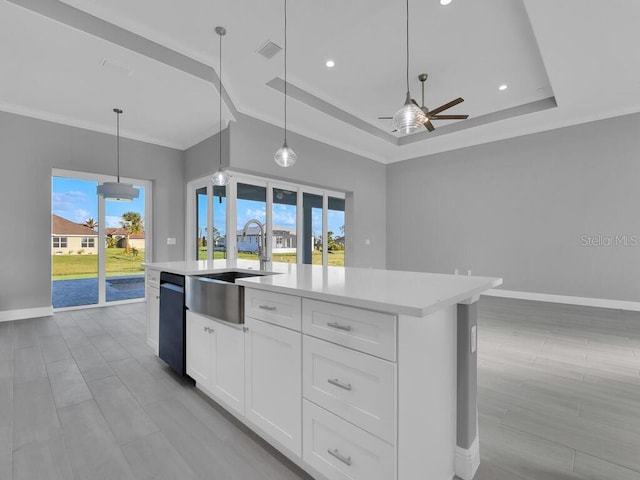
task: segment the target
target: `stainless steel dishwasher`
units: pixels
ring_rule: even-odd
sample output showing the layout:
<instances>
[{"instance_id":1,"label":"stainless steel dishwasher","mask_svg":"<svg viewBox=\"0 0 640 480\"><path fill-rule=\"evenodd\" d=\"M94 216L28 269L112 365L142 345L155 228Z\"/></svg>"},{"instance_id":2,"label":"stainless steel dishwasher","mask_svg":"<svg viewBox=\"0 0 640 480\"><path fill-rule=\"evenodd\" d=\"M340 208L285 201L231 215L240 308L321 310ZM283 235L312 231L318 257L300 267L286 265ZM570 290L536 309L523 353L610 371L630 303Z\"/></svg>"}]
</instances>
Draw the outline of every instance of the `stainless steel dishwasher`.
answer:
<instances>
[{"instance_id":1,"label":"stainless steel dishwasher","mask_svg":"<svg viewBox=\"0 0 640 480\"><path fill-rule=\"evenodd\" d=\"M166 272L161 272L160 281L160 305L159 328L159 357L166 363L178 374L182 376L186 374L186 340L185 333L186 321L185 298L185 276Z\"/></svg>"}]
</instances>

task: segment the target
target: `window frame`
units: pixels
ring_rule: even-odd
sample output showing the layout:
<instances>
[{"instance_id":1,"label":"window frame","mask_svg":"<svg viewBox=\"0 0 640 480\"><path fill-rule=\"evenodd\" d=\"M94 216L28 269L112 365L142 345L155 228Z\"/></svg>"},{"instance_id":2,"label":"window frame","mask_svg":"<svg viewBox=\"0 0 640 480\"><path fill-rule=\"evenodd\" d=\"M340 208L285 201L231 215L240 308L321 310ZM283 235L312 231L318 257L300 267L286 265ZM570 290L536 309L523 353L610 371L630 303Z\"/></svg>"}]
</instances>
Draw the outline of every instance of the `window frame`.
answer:
<instances>
[{"instance_id":1,"label":"window frame","mask_svg":"<svg viewBox=\"0 0 640 480\"><path fill-rule=\"evenodd\" d=\"M237 229L237 183L266 187L266 233L267 239L273 239L273 189L278 188L296 192L296 230L297 242L296 265L303 265L303 256L301 251L303 231L303 194L308 193L322 196L322 266L328 266L328 201L329 197L339 198L347 200L347 192L339 191L311 186L299 183L290 182L228 170L231 180L226 189L226 223L227 233L226 244L228 260L236 261L238 257L236 237ZM195 213L197 190L203 187L207 186L208 230L208 238L210 238L213 226L213 187L209 175L188 181L186 190L185 243L185 259L197 259L196 240L196 230L197 221ZM273 241L267 241L267 256L272 258ZM211 260L213 256L213 251L208 241L207 248L207 260ZM345 207L345 218L344 237L348 237L348 220ZM234 242L229 242L230 232L233 233Z\"/></svg>"}]
</instances>

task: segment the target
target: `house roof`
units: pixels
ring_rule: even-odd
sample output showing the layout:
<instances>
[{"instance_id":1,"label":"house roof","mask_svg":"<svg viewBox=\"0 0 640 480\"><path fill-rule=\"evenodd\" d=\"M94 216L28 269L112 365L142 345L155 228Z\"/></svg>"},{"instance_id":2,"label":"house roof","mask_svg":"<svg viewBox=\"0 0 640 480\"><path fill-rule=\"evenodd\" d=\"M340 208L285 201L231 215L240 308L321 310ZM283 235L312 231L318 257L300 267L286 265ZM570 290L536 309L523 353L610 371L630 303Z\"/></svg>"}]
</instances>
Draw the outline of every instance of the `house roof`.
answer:
<instances>
[{"instance_id":1,"label":"house roof","mask_svg":"<svg viewBox=\"0 0 640 480\"><path fill-rule=\"evenodd\" d=\"M81 224L76 223L52 213L52 234L55 236L67 235L72 236L98 236L97 232Z\"/></svg>"},{"instance_id":2,"label":"house roof","mask_svg":"<svg viewBox=\"0 0 640 480\"><path fill-rule=\"evenodd\" d=\"M116 228L111 227L105 229L106 236L117 236L126 237L127 233L126 229L120 227ZM131 234L129 238L132 239L145 239L145 235L144 230L143 232Z\"/></svg>"}]
</instances>

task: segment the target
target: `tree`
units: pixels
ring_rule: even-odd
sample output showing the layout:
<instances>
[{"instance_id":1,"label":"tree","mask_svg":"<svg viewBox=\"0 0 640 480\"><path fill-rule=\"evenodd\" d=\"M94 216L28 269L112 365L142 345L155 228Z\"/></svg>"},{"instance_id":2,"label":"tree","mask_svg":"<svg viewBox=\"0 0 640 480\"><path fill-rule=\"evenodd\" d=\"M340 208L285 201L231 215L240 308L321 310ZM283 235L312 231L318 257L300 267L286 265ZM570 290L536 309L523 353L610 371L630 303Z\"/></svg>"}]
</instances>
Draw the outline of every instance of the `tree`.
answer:
<instances>
[{"instance_id":1,"label":"tree","mask_svg":"<svg viewBox=\"0 0 640 480\"><path fill-rule=\"evenodd\" d=\"M141 215L137 212L133 212L129 211L124 213L122 216L121 226L125 229L126 233L125 253L129 253L131 249L130 246L130 237L132 234L141 233L143 230L143 225Z\"/></svg>"},{"instance_id":2,"label":"tree","mask_svg":"<svg viewBox=\"0 0 640 480\"><path fill-rule=\"evenodd\" d=\"M223 238L219 231L216 227L213 227L212 234L213 240L213 244L214 246L218 246L218 244L222 239Z\"/></svg>"},{"instance_id":3,"label":"tree","mask_svg":"<svg viewBox=\"0 0 640 480\"><path fill-rule=\"evenodd\" d=\"M97 223L92 216L85 221L84 226L85 226L93 230L94 230L98 227L98 223Z\"/></svg>"},{"instance_id":4,"label":"tree","mask_svg":"<svg viewBox=\"0 0 640 480\"><path fill-rule=\"evenodd\" d=\"M336 250L336 245L335 240L333 237L333 231L328 231L327 234L327 247L328 251L331 251Z\"/></svg>"}]
</instances>

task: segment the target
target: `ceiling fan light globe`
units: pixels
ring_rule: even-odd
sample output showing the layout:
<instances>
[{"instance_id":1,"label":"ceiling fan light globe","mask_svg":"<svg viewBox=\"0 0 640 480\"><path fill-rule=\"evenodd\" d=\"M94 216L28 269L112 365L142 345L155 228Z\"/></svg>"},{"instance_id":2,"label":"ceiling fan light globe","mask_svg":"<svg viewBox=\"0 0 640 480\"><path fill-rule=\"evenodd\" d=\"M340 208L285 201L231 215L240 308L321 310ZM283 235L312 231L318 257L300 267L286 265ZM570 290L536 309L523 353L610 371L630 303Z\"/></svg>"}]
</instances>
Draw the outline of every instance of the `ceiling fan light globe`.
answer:
<instances>
[{"instance_id":1,"label":"ceiling fan light globe","mask_svg":"<svg viewBox=\"0 0 640 480\"><path fill-rule=\"evenodd\" d=\"M297 160L297 156L293 150L285 143L281 148L277 150L274 156L274 159L277 165L281 167L289 167L293 165Z\"/></svg>"},{"instance_id":2,"label":"ceiling fan light globe","mask_svg":"<svg viewBox=\"0 0 640 480\"><path fill-rule=\"evenodd\" d=\"M402 134L408 134L417 131L425 122L427 118L424 112L414 104L410 103L405 105L397 111L392 120L392 127Z\"/></svg>"},{"instance_id":3,"label":"ceiling fan light globe","mask_svg":"<svg viewBox=\"0 0 640 480\"><path fill-rule=\"evenodd\" d=\"M218 170L212 175L211 180L212 184L215 186L225 186L229 184L230 180L231 177L223 170Z\"/></svg>"}]
</instances>

